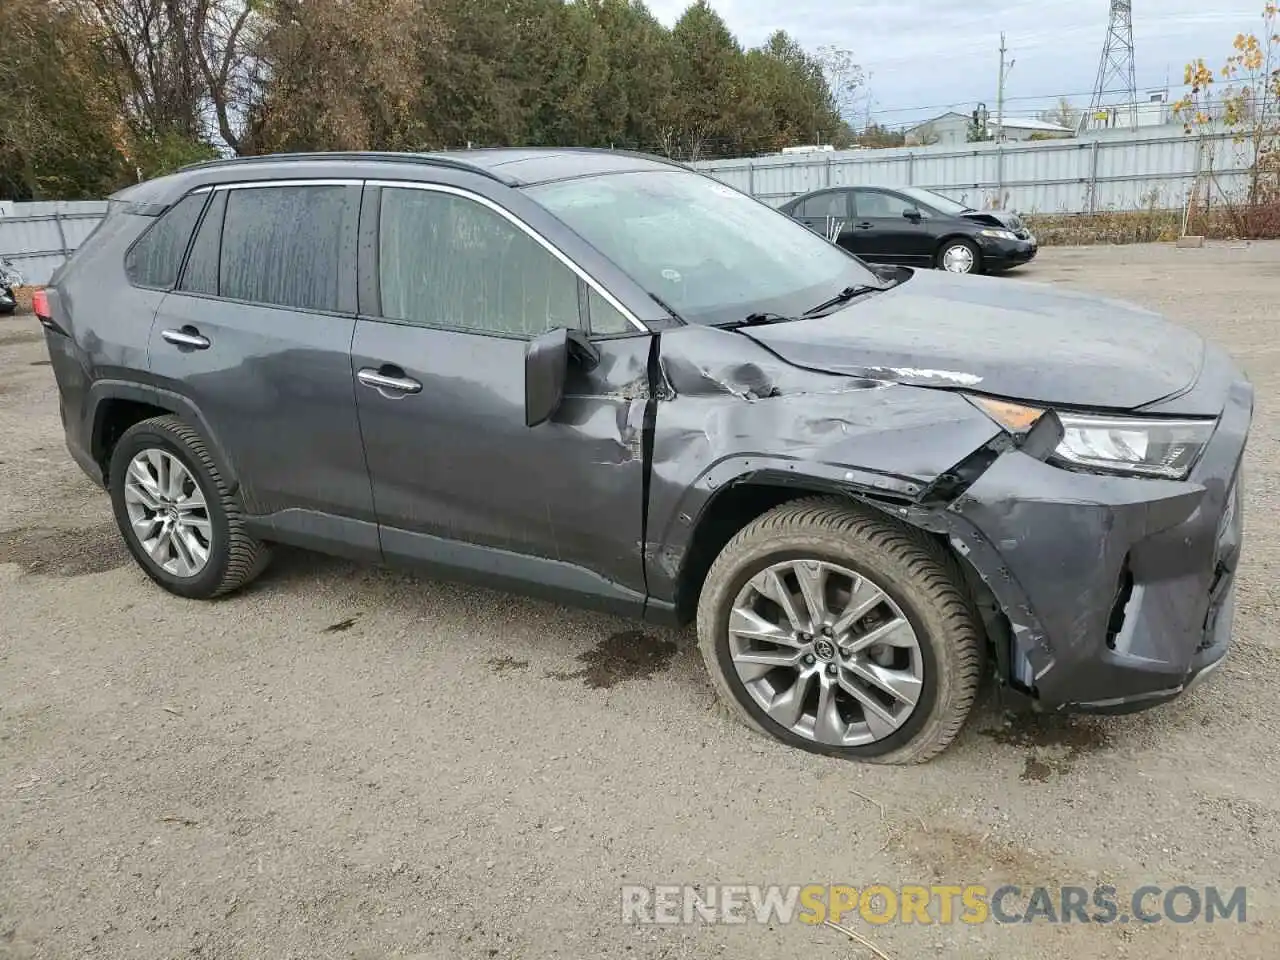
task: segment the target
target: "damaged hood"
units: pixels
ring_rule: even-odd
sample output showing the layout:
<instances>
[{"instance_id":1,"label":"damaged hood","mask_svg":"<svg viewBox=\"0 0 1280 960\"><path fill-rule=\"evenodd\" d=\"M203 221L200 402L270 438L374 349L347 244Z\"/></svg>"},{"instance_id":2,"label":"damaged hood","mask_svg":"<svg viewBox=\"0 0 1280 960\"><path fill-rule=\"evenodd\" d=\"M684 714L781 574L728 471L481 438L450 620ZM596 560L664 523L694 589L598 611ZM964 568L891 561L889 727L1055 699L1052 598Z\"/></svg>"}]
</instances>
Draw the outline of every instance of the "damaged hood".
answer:
<instances>
[{"instance_id":1,"label":"damaged hood","mask_svg":"<svg viewBox=\"0 0 1280 960\"><path fill-rule=\"evenodd\" d=\"M1167 322L1160 315L1134 305L1042 285L999 278L953 276L942 271L917 271L897 287L859 300L827 316L754 327L740 331L791 364L834 374L888 380L909 385L961 389L1036 403L1129 410L1186 391L1197 379L1204 355L1205 343L1190 331Z\"/></svg>"},{"instance_id":2,"label":"damaged hood","mask_svg":"<svg viewBox=\"0 0 1280 960\"><path fill-rule=\"evenodd\" d=\"M959 215L964 219L997 227L1001 227L1020 235L1026 233L1025 225L1019 216L1013 212L1001 210L989 210L985 211L974 211Z\"/></svg>"}]
</instances>

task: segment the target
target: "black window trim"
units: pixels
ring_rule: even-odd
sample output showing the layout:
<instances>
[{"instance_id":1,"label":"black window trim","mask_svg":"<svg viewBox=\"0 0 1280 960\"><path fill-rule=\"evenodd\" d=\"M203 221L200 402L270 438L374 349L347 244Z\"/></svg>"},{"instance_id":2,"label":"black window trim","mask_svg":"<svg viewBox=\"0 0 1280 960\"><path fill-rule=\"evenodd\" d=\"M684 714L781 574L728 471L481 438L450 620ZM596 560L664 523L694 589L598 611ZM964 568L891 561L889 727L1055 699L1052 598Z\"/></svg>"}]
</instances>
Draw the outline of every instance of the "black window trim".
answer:
<instances>
[{"instance_id":1,"label":"black window trim","mask_svg":"<svg viewBox=\"0 0 1280 960\"><path fill-rule=\"evenodd\" d=\"M334 186L364 188L366 182L362 177L344 178L296 178L240 181L201 186L190 191L189 195L209 192L211 199L214 192L242 189L254 189L280 187ZM298 313L348 319L359 316L358 304L356 309L325 310L299 307L285 304L275 304L192 291L180 290L176 284L167 291L183 296L262 308L272 310L283 310ZM209 207L207 201L201 212L182 259L178 273L179 281L185 274L194 241ZM357 212L357 233L355 251L358 254L361 206ZM220 239L219 259L221 260L221 243ZM225 230L225 209L223 227Z\"/></svg>"},{"instance_id":2,"label":"black window trim","mask_svg":"<svg viewBox=\"0 0 1280 960\"><path fill-rule=\"evenodd\" d=\"M213 212L216 203L215 191L203 186L191 193L209 193L209 198L201 211L179 267L177 279L171 291L182 295L218 298L218 294L209 294L204 292L185 290L182 285L186 278L196 241L207 220ZM225 222L226 205L224 201L222 208L218 228L218 273L215 277L220 290L220 276L222 233Z\"/></svg>"},{"instance_id":3,"label":"black window trim","mask_svg":"<svg viewBox=\"0 0 1280 960\"><path fill-rule=\"evenodd\" d=\"M595 334L588 331L590 339L610 339L652 334L649 328L642 323L630 309L585 270L547 238L501 204L477 192L449 184L408 180L366 179L366 195L374 188L380 194L382 189L415 189L445 194L473 201L495 213L532 239L575 275L580 284L584 283L616 310L633 326L634 330L618 334ZM492 331L407 321L380 315L380 288L375 298L379 315L360 314L361 319L378 322L406 325L424 329L436 329L509 339L528 341L531 337ZM373 266L376 270L377 234L374 234L375 250ZM580 295L580 302L586 299Z\"/></svg>"},{"instance_id":4,"label":"black window trim","mask_svg":"<svg viewBox=\"0 0 1280 960\"><path fill-rule=\"evenodd\" d=\"M160 286L135 282L129 273L128 266L129 259L135 247L154 231L166 217L183 202L191 197L207 192L208 187L201 187L189 191L154 215L154 219L126 248L120 262L127 284L136 289L167 293L175 290L183 274L192 245L209 205L210 198L206 197L197 215L195 225L187 239L183 252L178 261L178 267L173 282L167 286Z\"/></svg>"}]
</instances>

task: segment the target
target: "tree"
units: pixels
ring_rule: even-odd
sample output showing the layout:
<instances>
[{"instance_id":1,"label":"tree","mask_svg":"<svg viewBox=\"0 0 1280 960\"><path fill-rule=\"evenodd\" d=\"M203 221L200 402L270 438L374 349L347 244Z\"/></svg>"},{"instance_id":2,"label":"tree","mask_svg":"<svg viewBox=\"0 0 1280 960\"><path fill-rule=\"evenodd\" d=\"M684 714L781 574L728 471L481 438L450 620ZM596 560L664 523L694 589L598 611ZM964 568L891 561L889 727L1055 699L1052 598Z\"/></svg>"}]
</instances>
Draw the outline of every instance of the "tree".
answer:
<instances>
[{"instance_id":1,"label":"tree","mask_svg":"<svg viewBox=\"0 0 1280 960\"><path fill-rule=\"evenodd\" d=\"M966 138L967 142L986 142L994 140L994 136L990 131L986 122L986 117L979 115L975 110L975 114L969 121L966 132Z\"/></svg>"},{"instance_id":2,"label":"tree","mask_svg":"<svg viewBox=\"0 0 1280 960\"><path fill-rule=\"evenodd\" d=\"M721 18L705 0L695 0L675 24L671 32L674 58L674 118L684 156L690 160L698 160L719 139L731 137L734 132L728 120L740 93L742 51L738 43Z\"/></svg>"},{"instance_id":3,"label":"tree","mask_svg":"<svg viewBox=\"0 0 1280 960\"><path fill-rule=\"evenodd\" d=\"M824 45L817 48L817 60L821 66L837 114L844 120L851 120L857 111L860 96L859 92L865 82L865 73L862 67L854 61L852 51L833 45Z\"/></svg>"},{"instance_id":4,"label":"tree","mask_svg":"<svg viewBox=\"0 0 1280 960\"><path fill-rule=\"evenodd\" d=\"M0 66L0 183L7 196L101 196L122 184L220 153L344 149L424 150L476 145L617 146L661 151L686 159L759 153L797 142L851 143L854 137L845 119L863 80L849 53L834 47L811 53L781 30L746 52L706 0L694 0L670 31L636 0L5 0L7 47Z\"/></svg>"},{"instance_id":5,"label":"tree","mask_svg":"<svg viewBox=\"0 0 1280 960\"><path fill-rule=\"evenodd\" d=\"M1067 98L1063 97L1052 107L1042 111L1038 114L1038 118L1047 123L1052 123L1075 131L1081 116L1081 111L1075 108Z\"/></svg>"},{"instance_id":6,"label":"tree","mask_svg":"<svg viewBox=\"0 0 1280 960\"><path fill-rule=\"evenodd\" d=\"M1209 196L1215 191L1238 236L1280 236L1280 56L1277 23L1280 7L1269 1L1262 12L1262 28L1258 33L1238 34L1233 43L1234 53L1228 56L1217 75L1200 58L1186 66L1184 77L1190 91L1173 105L1174 114L1183 122L1186 133L1201 136ZM1217 153L1212 139L1203 139L1223 128L1229 133L1237 155L1228 166L1245 168L1243 189L1224 182L1216 166ZM1214 98L1219 79L1225 88Z\"/></svg>"},{"instance_id":7,"label":"tree","mask_svg":"<svg viewBox=\"0 0 1280 960\"><path fill-rule=\"evenodd\" d=\"M101 57L92 31L68 4L46 0L9 0L5 18L6 52L0 59L0 175L0 196L19 200L100 197L133 179L125 158L126 134L119 122L107 60Z\"/></svg>"},{"instance_id":8,"label":"tree","mask_svg":"<svg viewBox=\"0 0 1280 960\"><path fill-rule=\"evenodd\" d=\"M169 143L172 148L181 143L192 145L189 152L200 153L216 137L208 119L212 116L227 147L236 149L235 106L245 98L251 78L254 33L261 20L256 16L257 0L67 0L68 8L93 30L112 68L108 75L114 85L126 119L135 137Z\"/></svg>"},{"instance_id":9,"label":"tree","mask_svg":"<svg viewBox=\"0 0 1280 960\"><path fill-rule=\"evenodd\" d=\"M273 0L258 52L264 79L256 101L247 105L248 127L238 145L244 153L317 149L407 149L416 142L421 132L417 128L420 59L429 37L439 43L436 21L424 18L418 0L317 0Z\"/></svg>"},{"instance_id":10,"label":"tree","mask_svg":"<svg viewBox=\"0 0 1280 960\"><path fill-rule=\"evenodd\" d=\"M851 133L838 115L820 63L784 31L779 30L770 36L764 45L748 52L745 57L743 90L737 119L741 140L736 151L748 153L776 150L784 146L819 139L842 146L851 140Z\"/></svg>"},{"instance_id":11,"label":"tree","mask_svg":"<svg viewBox=\"0 0 1280 960\"><path fill-rule=\"evenodd\" d=\"M872 123L867 126L855 139L858 145L871 149L899 147L906 145L906 136L904 132L899 130L892 130L880 124Z\"/></svg>"}]
</instances>

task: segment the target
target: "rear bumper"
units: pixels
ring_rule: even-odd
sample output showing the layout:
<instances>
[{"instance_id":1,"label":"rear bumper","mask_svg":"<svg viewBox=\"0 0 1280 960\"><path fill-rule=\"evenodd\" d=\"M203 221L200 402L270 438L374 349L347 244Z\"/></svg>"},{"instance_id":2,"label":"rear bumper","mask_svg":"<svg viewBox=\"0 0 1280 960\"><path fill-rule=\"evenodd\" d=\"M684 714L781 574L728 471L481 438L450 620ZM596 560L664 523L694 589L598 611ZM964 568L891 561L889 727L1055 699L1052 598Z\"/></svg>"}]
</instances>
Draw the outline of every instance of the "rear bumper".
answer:
<instances>
[{"instance_id":1,"label":"rear bumper","mask_svg":"<svg viewBox=\"0 0 1280 960\"><path fill-rule=\"evenodd\" d=\"M1253 389L1241 378L1232 383L1217 429L1190 478L1183 483L1067 472L1015 451L1001 456L950 508L952 541L990 588L1010 624L1005 681L1029 696L1035 709L1129 713L1176 697L1224 658L1230 643L1234 612L1235 576L1243 539L1243 492L1239 471L1252 417Z\"/></svg>"}]
</instances>

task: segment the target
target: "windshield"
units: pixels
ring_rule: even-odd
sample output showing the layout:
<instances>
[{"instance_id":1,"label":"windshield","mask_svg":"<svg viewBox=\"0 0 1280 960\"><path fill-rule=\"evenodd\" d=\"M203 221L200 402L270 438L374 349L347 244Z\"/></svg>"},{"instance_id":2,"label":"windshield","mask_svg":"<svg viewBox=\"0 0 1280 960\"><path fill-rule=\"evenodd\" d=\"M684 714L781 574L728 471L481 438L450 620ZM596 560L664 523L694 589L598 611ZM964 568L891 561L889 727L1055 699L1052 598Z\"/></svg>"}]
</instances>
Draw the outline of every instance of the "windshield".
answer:
<instances>
[{"instance_id":1,"label":"windshield","mask_svg":"<svg viewBox=\"0 0 1280 960\"><path fill-rule=\"evenodd\" d=\"M972 208L933 191L921 188L896 188L900 193L945 215L956 216L972 210Z\"/></svg>"},{"instance_id":2,"label":"windshield","mask_svg":"<svg viewBox=\"0 0 1280 960\"><path fill-rule=\"evenodd\" d=\"M748 313L771 312L791 317L850 285L882 285L882 281L860 261L791 218L706 176L679 170L602 175L548 183L526 188L529 195L618 265L648 292L666 302L688 322L715 324L739 321Z\"/></svg>"}]
</instances>

